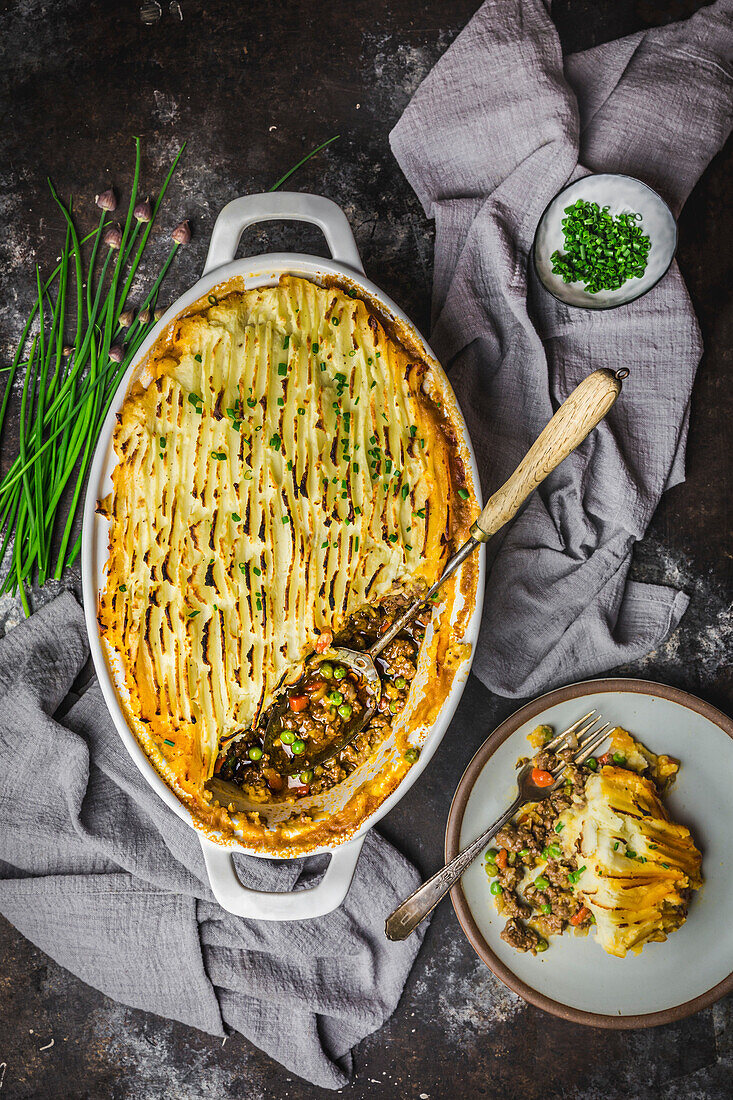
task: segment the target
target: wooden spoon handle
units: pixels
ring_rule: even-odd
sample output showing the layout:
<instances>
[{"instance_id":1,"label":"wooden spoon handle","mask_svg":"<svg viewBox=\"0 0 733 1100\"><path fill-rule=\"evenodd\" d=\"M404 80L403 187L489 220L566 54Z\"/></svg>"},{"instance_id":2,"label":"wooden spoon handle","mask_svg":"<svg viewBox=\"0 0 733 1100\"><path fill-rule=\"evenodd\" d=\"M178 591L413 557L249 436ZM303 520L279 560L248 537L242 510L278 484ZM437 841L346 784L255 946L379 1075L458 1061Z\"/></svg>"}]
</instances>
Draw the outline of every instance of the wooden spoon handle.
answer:
<instances>
[{"instance_id":1,"label":"wooden spoon handle","mask_svg":"<svg viewBox=\"0 0 733 1100\"><path fill-rule=\"evenodd\" d=\"M598 369L583 380L559 408L510 477L487 502L480 516L471 527L471 533L478 541L486 541L513 517L530 494L587 436L612 407L621 390L621 380L609 369Z\"/></svg>"}]
</instances>

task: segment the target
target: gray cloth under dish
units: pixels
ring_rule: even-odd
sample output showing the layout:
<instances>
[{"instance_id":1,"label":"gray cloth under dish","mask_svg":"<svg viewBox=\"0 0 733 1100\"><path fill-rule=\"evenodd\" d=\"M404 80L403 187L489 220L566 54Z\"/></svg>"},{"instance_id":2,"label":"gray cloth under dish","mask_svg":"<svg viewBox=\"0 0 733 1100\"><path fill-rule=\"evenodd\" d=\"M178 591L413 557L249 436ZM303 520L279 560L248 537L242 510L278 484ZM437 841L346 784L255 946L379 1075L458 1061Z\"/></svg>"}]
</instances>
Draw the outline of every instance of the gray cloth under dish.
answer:
<instances>
[{"instance_id":1,"label":"gray cloth under dish","mask_svg":"<svg viewBox=\"0 0 733 1100\"><path fill-rule=\"evenodd\" d=\"M473 669L488 687L504 696L527 696L559 683L584 678L646 655L676 627L688 603L686 595L671 588L628 579L633 543L642 538L663 491L682 480L692 385L702 349L696 318L676 263L657 287L635 303L609 311L587 311L562 305L543 289L528 258L535 230L546 204L569 182L590 172L626 172L656 188L677 214L710 159L723 144L731 128L731 3L716 3L683 22L611 42L563 60L558 36L543 0L488 0L423 82L391 135L392 150L436 228L432 345L448 370L475 445L485 499L505 480L561 402L591 369L628 367L632 372L614 409L587 441L536 491L521 515L489 546L494 559L487 586L481 634Z\"/></svg>"},{"instance_id":2,"label":"gray cloth under dish","mask_svg":"<svg viewBox=\"0 0 733 1100\"><path fill-rule=\"evenodd\" d=\"M347 1083L351 1070L350 1048L384 1023L395 1008L420 944L419 936L397 945L384 938L384 918L419 883L415 869L375 831L368 834L347 899L337 911L318 919L281 923L250 921L227 914L212 898L197 834L170 810L144 780L115 730L96 680L71 704L70 690L89 653L81 608L67 592L0 640L0 910L29 940L84 981L121 1002L224 1036L227 1028L240 1032L296 1074L324 1087L336 1089ZM237 870L244 884L267 890L288 890L323 870L327 856L289 862L237 857Z\"/></svg>"}]
</instances>

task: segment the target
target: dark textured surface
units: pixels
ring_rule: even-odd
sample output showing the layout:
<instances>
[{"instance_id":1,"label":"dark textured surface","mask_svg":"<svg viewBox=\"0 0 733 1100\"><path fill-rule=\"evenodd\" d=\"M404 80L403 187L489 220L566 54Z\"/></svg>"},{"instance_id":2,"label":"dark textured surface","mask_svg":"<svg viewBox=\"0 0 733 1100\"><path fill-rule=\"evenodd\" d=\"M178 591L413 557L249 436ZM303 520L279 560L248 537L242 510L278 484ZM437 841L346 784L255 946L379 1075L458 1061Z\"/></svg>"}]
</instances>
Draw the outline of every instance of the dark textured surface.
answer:
<instances>
[{"instance_id":1,"label":"dark textured surface","mask_svg":"<svg viewBox=\"0 0 733 1100\"><path fill-rule=\"evenodd\" d=\"M427 330L433 232L389 152L387 134L421 80L472 14L478 0L426 4L424 0L301 3L261 0L241 4L181 1L182 22L162 0L162 18L150 27L141 23L138 0L89 4L82 0L18 0L3 5L4 64L0 69L4 123L0 136L0 347L5 358L31 296L33 262L47 269L62 241L44 178L50 172L62 195L75 191L81 225L94 218L93 196L112 181L123 194L129 183L133 133L144 139L144 182L153 192L180 141L190 142L156 241L158 256L167 248L163 228L188 215L196 235L166 284L165 301L173 300L200 272L215 214L233 195L266 189L305 152L336 132L343 137L293 179L293 189L321 192L341 203L350 218L367 272ZM438 910L398 1011L388 1024L358 1047L351 1096L559 1098L729 1097L733 1067L732 999L681 1023L649 1031L612 1033L572 1026L524 1005L485 969L462 936L449 904ZM686 482L667 494L636 557L636 575L679 585L691 594L691 607L676 634L646 660L621 671L677 684L731 712L733 705L731 600L733 596L730 508L732 474L730 223L724 216L730 148L710 166L681 217L679 261L701 323L706 347L694 394ZM78 981L1 922L0 1095L15 1100L84 1098L304 1098L323 1096L235 1036L224 1044L174 1023L121 1007ZM439 865L448 803L465 766L488 732L517 705L491 696L473 679L431 768L384 823L384 831L429 874ZM688 15L700 5L694 0L559 0L553 8L566 52ZM324 249L316 231L276 225L246 234L242 250ZM0 602L0 623L17 621L17 607ZM13 454L12 424L2 456Z\"/></svg>"}]
</instances>

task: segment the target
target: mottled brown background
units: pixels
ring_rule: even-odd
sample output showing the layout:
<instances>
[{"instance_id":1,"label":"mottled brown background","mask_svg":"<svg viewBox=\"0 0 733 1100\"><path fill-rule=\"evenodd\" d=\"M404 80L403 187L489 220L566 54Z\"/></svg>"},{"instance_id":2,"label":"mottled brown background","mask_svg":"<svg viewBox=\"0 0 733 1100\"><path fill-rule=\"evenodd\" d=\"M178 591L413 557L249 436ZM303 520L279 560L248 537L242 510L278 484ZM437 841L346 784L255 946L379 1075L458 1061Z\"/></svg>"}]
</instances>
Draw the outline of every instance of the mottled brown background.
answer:
<instances>
[{"instance_id":1,"label":"mottled brown background","mask_svg":"<svg viewBox=\"0 0 733 1100\"><path fill-rule=\"evenodd\" d=\"M62 241L44 178L50 173L62 194L76 193L81 224L91 223L93 194L112 182L124 193L130 179L133 134L144 139L144 178L154 192L164 165L182 140L190 142L167 206L169 222L190 216L195 236L167 283L165 301L171 301L199 274L216 212L234 195L266 189L305 152L336 132L342 139L294 178L294 189L324 193L346 208L368 273L427 331L431 277L432 228L390 154L387 135L419 83L475 10L478 0L369 0L305 2L180 0L181 21L162 0L162 18L150 27L140 21L140 0L12 0L3 4L0 153L0 351L5 359L31 297L34 262L47 269ZM395 1017L356 1049L357 1080L347 1091L350 1097L511 1098L722 1098L730 1095L733 1063L732 999L681 1023L649 1031L615 1033L572 1026L524 1005L486 970L463 938L449 904L438 911ZM733 557L731 535L731 225L725 206L730 147L712 163L681 215L679 260L701 323L706 347L694 394L686 483L667 494L635 559L636 576L680 585L691 594L691 606L676 634L647 659L621 671L683 686L731 712ZM0 920L0 1064L6 1063L0 1095L15 1100L245 1098L310 1098L325 1094L304 1084L238 1037L222 1041L114 1003L75 979ZM517 704L494 698L473 678L454 722L429 770L384 824L384 831L429 874L439 865L448 803L464 767L485 736ZM701 5L694 0L557 0L552 7L566 53L686 16ZM279 248L323 252L323 243L314 229L277 225L248 232L241 247L248 252ZM18 620L17 607L0 601L0 629ZM2 454L4 467L13 451L12 424ZM163 220L156 252L164 251Z\"/></svg>"}]
</instances>

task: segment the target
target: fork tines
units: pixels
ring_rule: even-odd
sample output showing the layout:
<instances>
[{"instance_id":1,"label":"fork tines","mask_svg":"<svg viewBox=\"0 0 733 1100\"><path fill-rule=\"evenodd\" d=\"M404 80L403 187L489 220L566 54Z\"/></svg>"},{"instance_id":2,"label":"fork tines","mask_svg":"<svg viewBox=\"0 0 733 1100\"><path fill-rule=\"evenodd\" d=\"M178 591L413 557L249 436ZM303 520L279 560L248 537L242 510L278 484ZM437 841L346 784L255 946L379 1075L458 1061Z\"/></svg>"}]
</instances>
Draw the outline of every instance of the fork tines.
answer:
<instances>
[{"instance_id":1,"label":"fork tines","mask_svg":"<svg viewBox=\"0 0 733 1100\"><path fill-rule=\"evenodd\" d=\"M569 748L575 750L574 763L580 764L587 760L606 738L613 727L610 723L603 723L602 717L596 710L592 710L553 738L543 747L543 751L556 752ZM559 774L565 764L554 770L553 774Z\"/></svg>"}]
</instances>

